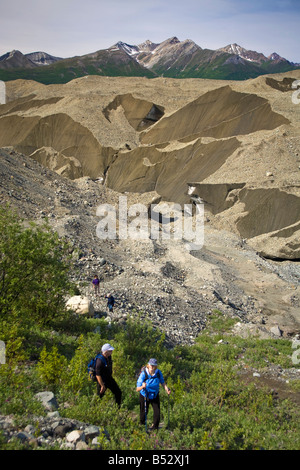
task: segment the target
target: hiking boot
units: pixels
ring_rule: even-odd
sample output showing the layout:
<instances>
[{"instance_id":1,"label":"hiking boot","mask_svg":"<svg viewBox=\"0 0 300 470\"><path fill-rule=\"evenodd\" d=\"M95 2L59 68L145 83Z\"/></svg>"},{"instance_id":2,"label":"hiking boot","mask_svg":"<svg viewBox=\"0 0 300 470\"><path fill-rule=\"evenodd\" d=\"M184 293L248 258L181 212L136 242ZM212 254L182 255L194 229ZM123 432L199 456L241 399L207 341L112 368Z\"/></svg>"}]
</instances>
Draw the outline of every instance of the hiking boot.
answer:
<instances>
[{"instance_id":1,"label":"hiking boot","mask_svg":"<svg viewBox=\"0 0 300 470\"><path fill-rule=\"evenodd\" d=\"M158 428L156 425L155 427L153 423L149 428L149 432L150 431L158 430Z\"/></svg>"}]
</instances>

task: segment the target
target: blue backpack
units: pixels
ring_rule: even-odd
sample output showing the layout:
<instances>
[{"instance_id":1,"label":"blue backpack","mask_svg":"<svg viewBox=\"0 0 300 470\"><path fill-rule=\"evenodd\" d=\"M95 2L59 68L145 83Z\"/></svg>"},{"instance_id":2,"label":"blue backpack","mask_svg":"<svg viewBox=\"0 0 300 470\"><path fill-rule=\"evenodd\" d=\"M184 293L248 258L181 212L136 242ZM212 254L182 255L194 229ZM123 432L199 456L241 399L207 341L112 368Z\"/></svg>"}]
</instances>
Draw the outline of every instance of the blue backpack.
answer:
<instances>
[{"instance_id":1,"label":"blue backpack","mask_svg":"<svg viewBox=\"0 0 300 470\"><path fill-rule=\"evenodd\" d=\"M155 398L157 395L159 388L160 381L161 377L161 371L157 368L153 376L150 376L147 371L145 366L141 368L141 373L144 372L145 376L145 381L149 383L147 383L148 389L146 392L148 398L151 399Z\"/></svg>"},{"instance_id":2,"label":"blue backpack","mask_svg":"<svg viewBox=\"0 0 300 470\"><path fill-rule=\"evenodd\" d=\"M104 356L100 353L93 358L92 358L88 364L88 371L89 379L95 382L96 380L97 382L96 375L96 361L99 357L100 358L104 361L104 363L107 368L107 362Z\"/></svg>"}]
</instances>

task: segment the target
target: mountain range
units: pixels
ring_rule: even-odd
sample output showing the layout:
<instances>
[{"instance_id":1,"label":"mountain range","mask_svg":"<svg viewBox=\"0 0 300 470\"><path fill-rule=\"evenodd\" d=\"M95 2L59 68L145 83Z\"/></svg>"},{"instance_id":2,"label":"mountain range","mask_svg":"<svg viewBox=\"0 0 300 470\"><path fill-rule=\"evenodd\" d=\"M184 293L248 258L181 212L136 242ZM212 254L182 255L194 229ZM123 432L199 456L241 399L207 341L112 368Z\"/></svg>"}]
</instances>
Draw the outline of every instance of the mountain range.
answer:
<instances>
[{"instance_id":1,"label":"mountain range","mask_svg":"<svg viewBox=\"0 0 300 470\"><path fill-rule=\"evenodd\" d=\"M157 44L148 40L139 45L130 45L120 41L107 49L99 50L93 53L69 58L56 57L44 52L36 52L25 55L15 50L0 56L0 79L6 81L19 78L35 80L42 83L65 83L75 78L88 75L117 76L144 76L150 78L160 77L179 78L198 78L236 80L242 80L272 73L280 73L300 68L300 64L291 62L274 52L268 57L261 53L243 48L237 44L231 44L216 50L204 49L191 40L180 41L176 36Z\"/></svg>"}]
</instances>

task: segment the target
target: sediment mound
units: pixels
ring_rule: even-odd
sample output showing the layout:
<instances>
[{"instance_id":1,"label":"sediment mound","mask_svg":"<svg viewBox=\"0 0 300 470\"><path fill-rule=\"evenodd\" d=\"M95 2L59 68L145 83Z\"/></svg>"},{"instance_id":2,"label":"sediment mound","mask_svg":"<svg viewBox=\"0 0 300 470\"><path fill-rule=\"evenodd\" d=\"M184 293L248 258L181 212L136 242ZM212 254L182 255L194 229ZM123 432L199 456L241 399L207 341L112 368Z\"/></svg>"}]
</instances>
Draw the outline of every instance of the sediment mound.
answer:
<instances>
[{"instance_id":1,"label":"sediment mound","mask_svg":"<svg viewBox=\"0 0 300 470\"><path fill-rule=\"evenodd\" d=\"M238 220L237 227L242 237L249 238L268 232L274 232L295 224L300 220L300 198L295 195L276 188L257 188L253 189L245 188L239 192L239 199L244 205L244 210L245 216ZM299 248L300 246L300 238L299 240Z\"/></svg>"},{"instance_id":2,"label":"sediment mound","mask_svg":"<svg viewBox=\"0 0 300 470\"><path fill-rule=\"evenodd\" d=\"M130 152L120 153L117 159L107 173L107 185L118 191L129 191L136 192L157 191L165 200L180 203L186 203L190 201L186 194L187 188L187 182L193 179L201 181L210 176L223 165L226 160L240 145L239 141L235 137L222 141L216 141L204 144L198 139L193 143L176 147L171 150L167 148L163 149L152 147L140 147Z\"/></svg>"},{"instance_id":3,"label":"sediment mound","mask_svg":"<svg viewBox=\"0 0 300 470\"><path fill-rule=\"evenodd\" d=\"M250 187L245 184L212 184L190 183L189 195L195 199L204 200L207 211L214 216L217 224L221 227L230 227L260 253L264 257L276 259L300 259L300 198L293 187L296 194L276 188L256 188Z\"/></svg>"},{"instance_id":4,"label":"sediment mound","mask_svg":"<svg viewBox=\"0 0 300 470\"><path fill-rule=\"evenodd\" d=\"M266 77L266 84L271 87L277 90L284 92L290 92L292 87L292 85L295 80L295 78L288 77L284 77L282 81L274 79L275 78L270 77Z\"/></svg>"},{"instance_id":5,"label":"sediment mound","mask_svg":"<svg viewBox=\"0 0 300 470\"><path fill-rule=\"evenodd\" d=\"M164 114L164 108L160 106L155 105L154 103L139 99L133 97L132 94L127 94L123 95L119 95L105 108L103 112L106 118L109 120L110 111L115 110L120 106L122 106L125 115L129 123L135 130L140 131L148 127L158 121Z\"/></svg>"},{"instance_id":6,"label":"sediment mound","mask_svg":"<svg viewBox=\"0 0 300 470\"><path fill-rule=\"evenodd\" d=\"M11 102L5 104L1 106L1 115L20 112L25 112L31 110L35 110L44 106L49 106L57 103L63 98L59 97L53 97L48 99L44 99L38 100L39 99L34 99L35 95L31 94L22 98L17 99Z\"/></svg>"},{"instance_id":7,"label":"sediment mound","mask_svg":"<svg viewBox=\"0 0 300 470\"><path fill-rule=\"evenodd\" d=\"M162 199L182 204L190 202L192 194L187 193L189 182L202 191L199 195L204 201L210 223L236 234L252 243L264 256L299 259L298 236L300 184L300 167L299 146L300 140L299 107L293 103L289 87L297 77L295 72L239 82L193 79L188 80L103 77L84 77L64 85L45 86L35 82L20 80L6 83L8 102L0 107L0 146L11 146L59 173L72 179L84 176L103 179L105 186L120 192L140 192L155 191Z\"/></svg>"},{"instance_id":8,"label":"sediment mound","mask_svg":"<svg viewBox=\"0 0 300 470\"><path fill-rule=\"evenodd\" d=\"M60 113L40 118L39 116L29 117L23 117L15 114L2 117L0 129L0 146L14 146L18 151L28 155L35 156L37 150L45 147L49 147L62 154L66 157L73 158L80 162L82 175L89 176L95 178L103 175L115 151L111 148L102 147L92 134L87 128L76 122L66 114ZM66 164L63 160L62 167ZM48 161L44 159L44 164Z\"/></svg>"},{"instance_id":9,"label":"sediment mound","mask_svg":"<svg viewBox=\"0 0 300 470\"><path fill-rule=\"evenodd\" d=\"M142 144L150 143L154 144L187 138L193 139L197 136L213 137L219 139L234 136L247 134L266 129L273 129L283 124L288 124L289 122L285 117L272 111L270 104L267 100L254 94L249 94L237 92L231 89L229 85L215 90L210 91L200 97L182 108L170 116L162 120L150 130L141 137Z\"/></svg>"}]
</instances>

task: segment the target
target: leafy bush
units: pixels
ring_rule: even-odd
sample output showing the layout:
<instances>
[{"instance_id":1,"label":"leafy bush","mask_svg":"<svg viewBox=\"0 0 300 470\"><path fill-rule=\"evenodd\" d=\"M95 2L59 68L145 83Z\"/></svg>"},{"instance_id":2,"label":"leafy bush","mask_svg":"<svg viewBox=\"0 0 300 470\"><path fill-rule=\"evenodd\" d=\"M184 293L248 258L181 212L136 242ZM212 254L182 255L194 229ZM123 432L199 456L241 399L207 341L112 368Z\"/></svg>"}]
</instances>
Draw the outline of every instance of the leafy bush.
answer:
<instances>
[{"instance_id":1,"label":"leafy bush","mask_svg":"<svg viewBox=\"0 0 300 470\"><path fill-rule=\"evenodd\" d=\"M21 317L23 321L36 322L43 324L49 323L56 317L61 316L64 310L64 295L72 289L68 277L70 266L68 258L69 247L46 224L42 227L32 224L26 229L20 219L7 208L0 208L0 230L1 235L0 246L0 321L12 319L19 321Z\"/></svg>"},{"instance_id":2,"label":"leafy bush","mask_svg":"<svg viewBox=\"0 0 300 470\"><path fill-rule=\"evenodd\" d=\"M67 365L67 360L64 356L59 354L56 346L53 346L52 350L48 353L45 347L41 350L40 360L37 365L37 371L40 378L41 382L47 386L51 386L56 387L61 382L62 376Z\"/></svg>"}]
</instances>

